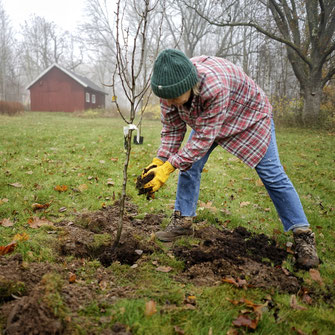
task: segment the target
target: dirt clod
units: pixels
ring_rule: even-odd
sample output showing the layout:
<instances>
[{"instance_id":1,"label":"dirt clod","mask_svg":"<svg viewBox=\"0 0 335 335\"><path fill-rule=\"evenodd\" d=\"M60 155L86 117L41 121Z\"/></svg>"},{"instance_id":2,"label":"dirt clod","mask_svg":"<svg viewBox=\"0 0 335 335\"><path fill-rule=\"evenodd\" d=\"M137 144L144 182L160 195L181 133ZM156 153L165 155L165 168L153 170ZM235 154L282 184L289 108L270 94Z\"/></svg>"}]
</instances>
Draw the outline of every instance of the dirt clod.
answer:
<instances>
[{"instance_id":1,"label":"dirt clod","mask_svg":"<svg viewBox=\"0 0 335 335\"><path fill-rule=\"evenodd\" d=\"M131 333L128 329L129 327L118 322L116 323L112 326L112 328L113 334L126 335L131 335Z\"/></svg>"},{"instance_id":2,"label":"dirt clod","mask_svg":"<svg viewBox=\"0 0 335 335\"><path fill-rule=\"evenodd\" d=\"M51 306L49 306L46 294L46 290L45 283L41 281L32 291L30 294L22 298L15 303L13 303L13 307L8 315L5 333L8 335L25 334L34 335L32 334L51 335L55 335L62 334L65 327L65 324L60 317L55 314Z\"/></svg>"},{"instance_id":3,"label":"dirt clod","mask_svg":"<svg viewBox=\"0 0 335 335\"><path fill-rule=\"evenodd\" d=\"M141 175L137 177L136 188L137 188L139 192L138 195L145 194L147 195L147 199L150 199L152 196L152 187L148 188L144 188L144 185L151 181L154 177L154 173L152 172L142 178L142 176ZM145 171L147 172L151 169L149 169ZM150 167L153 168L157 166L155 166Z\"/></svg>"}]
</instances>

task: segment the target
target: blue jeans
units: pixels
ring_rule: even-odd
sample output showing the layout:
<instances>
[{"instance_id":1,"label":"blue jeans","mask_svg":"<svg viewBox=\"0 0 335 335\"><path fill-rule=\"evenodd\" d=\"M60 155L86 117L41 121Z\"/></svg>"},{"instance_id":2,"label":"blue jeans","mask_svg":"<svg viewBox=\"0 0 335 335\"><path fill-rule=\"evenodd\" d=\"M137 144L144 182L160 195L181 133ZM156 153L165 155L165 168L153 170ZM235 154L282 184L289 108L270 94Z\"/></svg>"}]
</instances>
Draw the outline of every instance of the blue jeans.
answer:
<instances>
[{"instance_id":1,"label":"blue jeans","mask_svg":"<svg viewBox=\"0 0 335 335\"><path fill-rule=\"evenodd\" d=\"M266 188L270 197L272 200L283 225L285 231L293 230L295 228L309 225L300 200L295 188L286 174L280 162L276 141L274 124L272 120L272 128L270 144L266 153L255 169ZM179 174L177 192L175 206L175 210L180 211L182 216L195 216L200 187L201 175L203 168L211 153L216 147L218 143L214 143L206 154L201 159L194 163L190 169ZM194 133L192 130L189 139L190 140Z\"/></svg>"}]
</instances>

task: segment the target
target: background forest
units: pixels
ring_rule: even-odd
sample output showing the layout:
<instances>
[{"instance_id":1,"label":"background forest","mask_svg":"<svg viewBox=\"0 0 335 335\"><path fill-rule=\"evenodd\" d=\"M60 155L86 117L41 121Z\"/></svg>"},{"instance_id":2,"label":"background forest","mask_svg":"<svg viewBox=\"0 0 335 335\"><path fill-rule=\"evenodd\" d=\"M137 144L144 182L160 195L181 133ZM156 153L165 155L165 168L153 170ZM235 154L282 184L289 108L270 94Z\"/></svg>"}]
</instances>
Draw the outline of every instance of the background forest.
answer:
<instances>
[{"instance_id":1,"label":"background forest","mask_svg":"<svg viewBox=\"0 0 335 335\"><path fill-rule=\"evenodd\" d=\"M329 128L334 127L334 109L335 91L332 79L335 72L335 6L333 1L272 0L268 1L234 0L215 1L211 0L145 0L138 2L122 0L118 1L86 0L85 14L76 31L69 32L42 17L33 16L20 24L20 28L15 30L0 0L0 100L21 102L29 108L29 93L26 88L40 73L54 63L86 76L100 85L114 83L115 92L111 88L105 87L110 94L108 99L111 105L112 96L116 93L119 102L126 110L127 106L121 85L113 78L117 59L116 4L120 5L120 18L122 29L122 47L126 50L132 46L132 37L136 35L142 8L148 6L152 8L147 18L144 70L136 81L145 83L152 67L152 62L157 53L157 45L160 51L165 48L179 48L190 57L202 54L224 57L241 66L266 92L273 102L276 119L288 124L309 126L317 124ZM158 102L153 99L150 107Z\"/></svg>"}]
</instances>

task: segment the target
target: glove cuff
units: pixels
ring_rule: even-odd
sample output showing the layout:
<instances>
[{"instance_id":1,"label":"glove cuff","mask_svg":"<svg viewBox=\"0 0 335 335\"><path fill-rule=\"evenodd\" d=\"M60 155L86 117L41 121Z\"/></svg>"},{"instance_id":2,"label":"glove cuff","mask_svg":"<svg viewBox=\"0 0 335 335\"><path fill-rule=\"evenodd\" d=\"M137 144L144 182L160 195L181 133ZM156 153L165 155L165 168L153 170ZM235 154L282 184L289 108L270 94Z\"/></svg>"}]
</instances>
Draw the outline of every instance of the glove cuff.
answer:
<instances>
[{"instance_id":1,"label":"glove cuff","mask_svg":"<svg viewBox=\"0 0 335 335\"><path fill-rule=\"evenodd\" d=\"M154 164L158 166L160 166L164 164L164 162L160 159L156 157L154 158L153 159L152 164Z\"/></svg>"},{"instance_id":2,"label":"glove cuff","mask_svg":"<svg viewBox=\"0 0 335 335\"><path fill-rule=\"evenodd\" d=\"M163 165L165 171L170 174L171 173L175 171L175 169L169 161L166 161Z\"/></svg>"}]
</instances>

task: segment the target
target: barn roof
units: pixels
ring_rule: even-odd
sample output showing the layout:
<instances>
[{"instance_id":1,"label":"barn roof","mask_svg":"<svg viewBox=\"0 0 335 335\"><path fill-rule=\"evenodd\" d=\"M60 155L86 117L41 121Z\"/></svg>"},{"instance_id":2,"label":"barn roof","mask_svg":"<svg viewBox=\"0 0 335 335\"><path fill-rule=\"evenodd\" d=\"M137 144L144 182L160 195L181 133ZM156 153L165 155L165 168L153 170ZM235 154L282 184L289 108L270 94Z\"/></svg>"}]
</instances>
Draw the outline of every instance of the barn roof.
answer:
<instances>
[{"instance_id":1,"label":"barn roof","mask_svg":"<svg viewBox=\"0 0 335 335\"><path fill-rule=\"evenodd\" d=\"M81 85L84 87L87 87L107 95L107 93L101 88L89 79L83 76L77 74L60 66L59 64L55 63L50 66L28 85L26 89L31 89L29 88L33 85L54 67L58 68L60 70L76 81Z\"/></svg>"}]
</instances>

